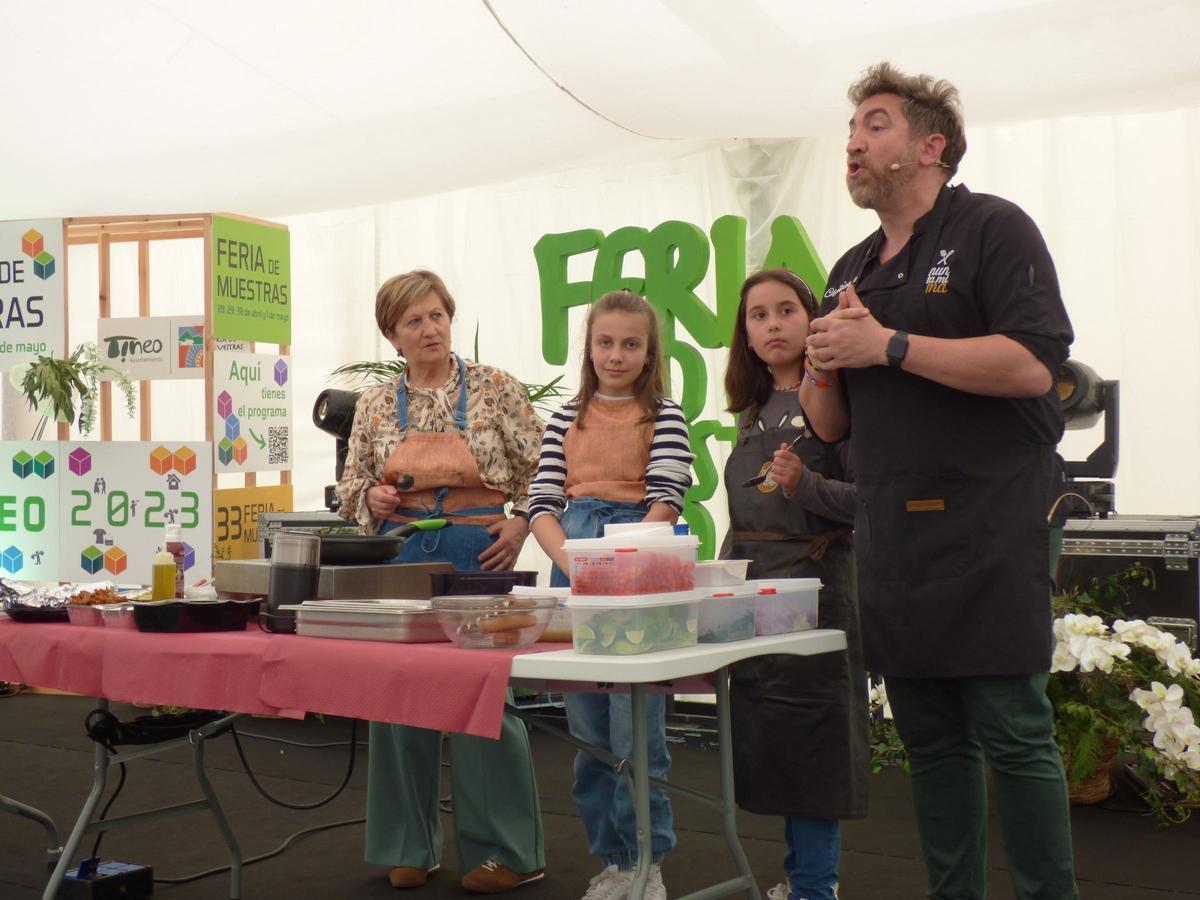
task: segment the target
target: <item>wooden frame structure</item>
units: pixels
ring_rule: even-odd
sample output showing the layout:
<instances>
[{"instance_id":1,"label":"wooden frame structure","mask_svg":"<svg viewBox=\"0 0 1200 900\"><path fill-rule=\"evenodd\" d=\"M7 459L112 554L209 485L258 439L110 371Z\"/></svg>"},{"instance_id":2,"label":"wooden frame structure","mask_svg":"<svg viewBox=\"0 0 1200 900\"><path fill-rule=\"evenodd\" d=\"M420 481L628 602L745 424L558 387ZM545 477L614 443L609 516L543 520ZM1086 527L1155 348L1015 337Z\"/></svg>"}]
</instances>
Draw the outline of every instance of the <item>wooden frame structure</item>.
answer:
<instances>
[{"instance_id":1,"label":"wooden frame structure","mask_svg":"<svg viewBox=\"0 0 1200 900\"><path fill-rule=\"evenodd\" d=\"M201 239L203 243L204 265L204 326L205 441L213 443L213 313L212 252L214 215L287 231L287 225L229 213L199 213L178 215L149 215L73 217L63 219L65 256L69 257L69 248L74 245L97 244L99 277L98 318L109 318L111 314L111 246L115 243L137 242L138 251L138 316L151 316L150 279L150 246L153 241L188 239ZM101 382L98 414L101 441L112 440L112 382ZM150 403L152 386L149 380L139 380L139 428L141 441L153 440ZM245 487L256 486L256 472L243 473ZM69 440L69 425L59 423L58 440ZM291 484L291 470L280 470L280 484ZM64 269L64 308L69 311L70 303ZM280 355L289 354L290 345L278 345ZM215 496L218 476L214 465L213 488ZM64 343L69 353L69 332ZM68 317L64 314L65 329Z\"/></svg>"}]
</instances>

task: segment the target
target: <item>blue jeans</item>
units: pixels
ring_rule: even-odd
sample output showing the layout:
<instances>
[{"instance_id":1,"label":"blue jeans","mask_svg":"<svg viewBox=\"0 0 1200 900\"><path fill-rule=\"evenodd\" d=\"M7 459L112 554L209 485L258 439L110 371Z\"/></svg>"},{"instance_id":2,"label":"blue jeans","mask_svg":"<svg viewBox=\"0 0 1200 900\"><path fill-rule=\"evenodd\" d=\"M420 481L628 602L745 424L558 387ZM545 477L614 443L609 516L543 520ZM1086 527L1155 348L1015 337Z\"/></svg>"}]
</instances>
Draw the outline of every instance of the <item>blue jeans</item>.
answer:
<instances>
[{"instance_id":1,"label":"blue jeans","mask_svg":"<svg viewBox=\"0 0 1200 900\"><path fill-rule=\"evenodd\" d=\"M415 533L403 544L399 553L388 562L395 563L417 563L448 562L459 572L478 571L480 566L478 556L493 543L493 538L483 525L456 525L444 530ZM400 526L399 522L384 521L380 533L386 533Z\"/></svg>"},{"instance_id":2,"label":"blue jeans","mask_svg":"<svg viewBox=\"0 0 1200 900\"><path fill-rule=\"evenodd\" d=\"M636 818L631 797L623 775L590 754L580 751L575 758L572 794L585 825L591 854L601 857L605 865L614 864L624 871L633 868L637 854ZM625 759L633 757L631 697L627 694L581 694L566 694L565 702L570 732L575 736ZM604 525L641 522L649 510L645 504L622 503L587 497L571 499L560 521L567 539L601 537ZM671 762L665 739L665 694L646 694L649 776L666 779ZM664 789L651 786L650 797L652 861L658 862L676 843L669 797ZM570 580L556 566L551 575L551 586L567 586Z\"/></svg>"},{"instance_id":3,"label":"blue jeans","mask_svg":"<svg viewBox=\"0 0 1200 900\"><path fill-rule=\"evenodd\" d=\"M590 854L601 857L604 865L614 864L623 870L633 869L637 856L636 818L631 796L623 775L590 754L581 751L576 754L572 794L586 827ZM570 731L575 737L607 750L621 758L633 758L631 697L627 694L567 694L565 701ZM650 777L666 779L671 761L665 740L665 695L647 693L646 706ZM651 786L650 792L651 845L652 861L657 862L676 844L670 802L665 789Z\"/></svg>"},{"instance_id":4,"label":"blue jeans","mask_svg":"<svg viewBox=\"0 0 1200 900\"><path fill-rule=\"evenodd\" d=\"M840 854L840 827L837 819L811 819L788 815L785 819L785 834L788 850L785 860L785 868L788 874L789 900L836 900L835 888L838 882L838 866Z\"/></svg>"}]
</instances>

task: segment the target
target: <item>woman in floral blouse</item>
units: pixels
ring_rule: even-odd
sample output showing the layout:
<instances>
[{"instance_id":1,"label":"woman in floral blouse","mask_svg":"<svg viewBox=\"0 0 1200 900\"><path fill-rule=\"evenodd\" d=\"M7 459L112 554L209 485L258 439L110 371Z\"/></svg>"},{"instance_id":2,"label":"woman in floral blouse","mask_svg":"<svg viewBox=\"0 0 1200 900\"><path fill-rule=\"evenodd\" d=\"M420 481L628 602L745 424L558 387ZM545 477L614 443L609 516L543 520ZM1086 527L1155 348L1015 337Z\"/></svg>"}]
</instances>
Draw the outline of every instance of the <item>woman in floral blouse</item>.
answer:
<instances>
[{"instance_id":1,"label":"woman in floral blouse","mask_svg":"<svg viewBox=\"0 0 1200 900\"><path fill-rule=\"evenodd\" d=\"M442 280L433 272L418 270L389 278L376 295L376 321L382 333L406 361L405 373L359 398L344 474L337 487L341 516L357 522L364 533L388 532L404 522L433 517L447 518L454 527L413 535L395 562L449 562L458 570L512 569L528 532L526 507L529 483L536 471L543 427L519 382L504 371L460 359L450 348L450 328L456 305ZM520 721L506 714L499 742L461 734L450 734L458 864L465 889L486 893L504 891L543 877L544 858L539 806L526 730ZM440 864L441 830L438 814L440 734L430 730L372 722L370 728L366 860L390 867L389 880L394 887L419 887Z\"/></svg>"}]
</instances>

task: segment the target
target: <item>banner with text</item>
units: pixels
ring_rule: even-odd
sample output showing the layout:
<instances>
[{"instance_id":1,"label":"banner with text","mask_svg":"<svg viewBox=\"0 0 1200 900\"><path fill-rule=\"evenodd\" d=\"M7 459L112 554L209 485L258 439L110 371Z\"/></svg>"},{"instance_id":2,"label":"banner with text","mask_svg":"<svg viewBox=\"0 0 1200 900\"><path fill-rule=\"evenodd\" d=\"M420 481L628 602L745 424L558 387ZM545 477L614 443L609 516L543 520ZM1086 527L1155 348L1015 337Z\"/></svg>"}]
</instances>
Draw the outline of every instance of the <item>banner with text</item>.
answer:
<instances>
[{"instance_id":1,"label":"banner with text","mask_svg":"<svg viewBox=\"0 0 1200 900\"><path fill-rule=\"evenodd\" d=\"M185 568L189 583L212 577L212 477L211 444L204 442L28 442L0 441L0 458L4 466L0 481L0 568L3 574L23 580L110 581L149 584L154 553L165 541L165 525L180 524L185 544Z\"/></svg>"},{"instance_id":2,"label":"banner with text","mask_svg":"<svg viewBox=\"0 0 1200 900\"><path fill-rule=\"evenodd\" d=\"M0 222L0 371L9 371L15 364L31 362L39 355L65 356L65 256L63 242L63 226L61 218Z\"/></svg>"},{"instance_id":3,"label":"banner with text","mask_svg":"<svg viewBox=\"0 0 1200 900\"><path fill-rule=\"evenodd\" d=\"M52 581L60 578L58 542L60 511L59 495L60 471L57 442L24 442L8 441L0 445L0 576L32 581Z\"/></svg>"},{"instance_id":4,"label":"banner with text","mask_svg":"<svg viewBox=\"0 0 1200 900\"><path fill-rule=\"evenodd\" d=\"M258 517L261 512L293 511L293 487L289 485L280 485L216 490L215 511L214 557L219 560L262 558L258 525Z\"/></svg>"},{"instance_id":5,"label":"banner with text","mask_svg":"<svg viewBox=\"0 0 1200 900\"><path fill-rule=\"evenodd\" d=\"M218 216L212 216L212 304L214 337L281 344L291 344L290 236L287 229Z\"/></svg>"},{"instance_id":6,"label":"banner with text","mask_svg":"<svg viewBox=\"0 0 1200 900\"><path fill-rule=\"evenodd\" d=\"M213 436L216 443L216 472L221 473L291 469L292 464L292 437L290 428L292 409L290 357L266 354L218 352L213 355Z\"/></svg>"}]
</instances>

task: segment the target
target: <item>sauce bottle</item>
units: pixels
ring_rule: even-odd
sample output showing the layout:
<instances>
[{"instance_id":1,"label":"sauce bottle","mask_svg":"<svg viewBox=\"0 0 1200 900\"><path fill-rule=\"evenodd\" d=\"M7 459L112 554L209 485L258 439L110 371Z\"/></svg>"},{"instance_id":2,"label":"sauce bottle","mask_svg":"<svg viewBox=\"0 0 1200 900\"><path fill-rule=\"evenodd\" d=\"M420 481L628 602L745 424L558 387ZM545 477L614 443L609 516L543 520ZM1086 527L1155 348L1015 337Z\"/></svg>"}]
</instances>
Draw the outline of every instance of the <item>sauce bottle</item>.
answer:
<instances>
[{"instance_id":1,"label":"sauce bottle","mask_svg":"<svg viewBox=\"0 0 1200 900\"><path fill-rule=\"evenodd\" d=\"M167 525L165 551L171 555L174 567L174 579L173 596L179 600L185 597L185 556L186 552L182 538L180 525Z\"/></svg>"},{"instance_id":2,"label":"sauce bottle","mask_svg":"<svg viewBox=\"0 0 1200 900\"><path fill-rule=\"evenodd\" d=\"M152 600L169 600L175 596L175 587L176 571L174 559L171 553L160 547L153 560L151 596Z\"/></svg>"}]
</instances>

